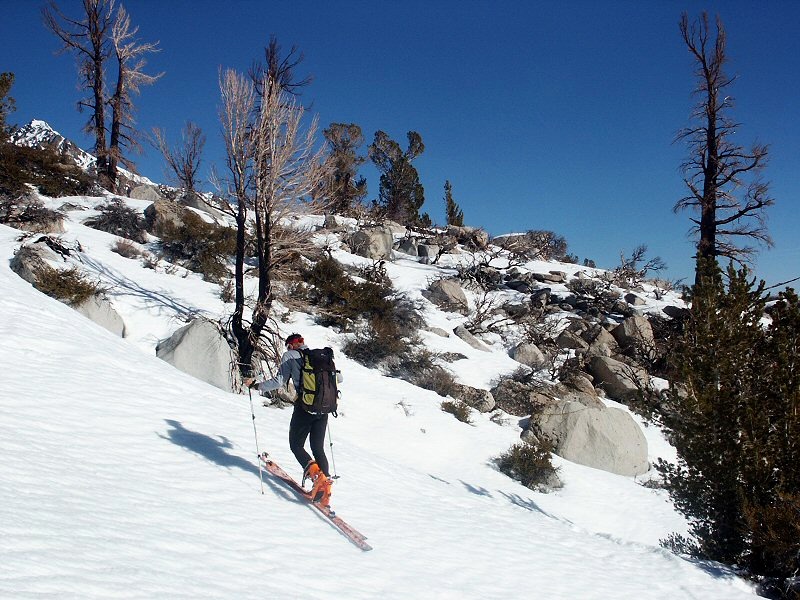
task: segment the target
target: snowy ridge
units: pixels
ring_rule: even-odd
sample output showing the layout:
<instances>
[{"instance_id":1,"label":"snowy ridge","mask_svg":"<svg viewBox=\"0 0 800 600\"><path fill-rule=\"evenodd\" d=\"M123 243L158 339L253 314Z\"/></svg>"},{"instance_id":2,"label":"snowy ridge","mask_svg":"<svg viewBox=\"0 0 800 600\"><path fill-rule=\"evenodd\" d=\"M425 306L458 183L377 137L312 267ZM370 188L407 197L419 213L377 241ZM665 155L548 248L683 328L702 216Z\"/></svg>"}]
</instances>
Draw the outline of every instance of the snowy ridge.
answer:
<instances>
[{"instance_id":1,"label":"snowy ridge","mask_svg":"<svg viewBox=\"0 0 800 600\"><path fill-rule=\"evenodd\" d=\"M45 121L34 119L29 123L14 131L11 136L11 141L17 145L42 148L50 147L60 154L70 156L81 169L86 170L92 169L97 159L91 154L85 151L56 131ZM120 167L119 172L127 178L140 184L156 185L148 178L131 172Z\"/></svg>"},{"instance_id":2,"label":"snowy ridge","mask_svg":"<svg viewBox=\"0 0 800 600\"><path fill-rule=\"evenodd\" d=\"M8 264L18 246L19 231L0 225L0 360L4 366L0 400L0 597L161 598L524 598L736 599L754 597L751 586L723 569L682 559L658 547L659 539L686 526L663 492L647 489L630 479L556 459L566 487L549 495L534 492L499 473L492 460L519 439L520 427L512 416L500 425L477 413L470 427L441 411L439 396L361 366L337 351L337 365L344 374L340 417L330 423L337 479L332 500L337 513L370 538L374 551L365 554L349 544L331 525L264 473L264 494L260 494L259 471L248 395L227 394L180 372L155 357L154 346L196 313L216 317L227 314L217 287L190 273L148 269L109 250L116 238L80 224L104 199L83 197L47 200L54 207L69 202L84 209L70 211L64 243L81 242L80 266L112 288L110 297L131 335L119 339L62 304L41 294L11 271ZM504 353L472 351L456 339L431 335L425 341L438 352L456 349L473 359L453 364L459 380L478 386L514 365ZM253 396L259 447L297 477L301 470L288 450L287 433L291 411L265 407ZM435 267L400 259L386 266L395 286L416 297ZM301 314L292 314L285 328L302 331L310 346L340 346L340 337ZM658 432L646 429L652 453L669 451ZM129 201L139 209L148 203Z\"/></svg>"}]
</instances>

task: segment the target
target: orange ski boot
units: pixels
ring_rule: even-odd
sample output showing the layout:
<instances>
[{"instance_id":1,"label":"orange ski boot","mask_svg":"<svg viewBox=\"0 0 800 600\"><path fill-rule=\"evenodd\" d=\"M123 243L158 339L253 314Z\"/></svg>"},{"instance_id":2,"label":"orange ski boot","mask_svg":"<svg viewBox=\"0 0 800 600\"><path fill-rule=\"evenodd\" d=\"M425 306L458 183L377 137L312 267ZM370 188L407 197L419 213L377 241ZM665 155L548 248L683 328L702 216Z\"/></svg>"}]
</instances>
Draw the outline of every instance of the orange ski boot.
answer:
<instances>
[{"instance_id":1,"label":"orange ski boot","mask_svg":"<svg viewBox=\"0 0 800 600\"><path fill-rule=\"evenodd\" d=\"M314 484L311 493L311 497L312 501L319 504L324 507L329 508L330 504L330 499L332 488L332 480L320 471L319 475Z\"/></svg>"},{"instance_id":2,"label":"orange ski boot","mask_svg":"<svg viewBox=\"0 0 800 600\"><path fill-rule=\"evenodd\" d=\"M312 485L315 484L322 472L321 470L315 461L311 460L306 466L304 471L302 480L301 487L305 488L305 483L307 479L311 481Z\"/></svg>"}]
</instances>

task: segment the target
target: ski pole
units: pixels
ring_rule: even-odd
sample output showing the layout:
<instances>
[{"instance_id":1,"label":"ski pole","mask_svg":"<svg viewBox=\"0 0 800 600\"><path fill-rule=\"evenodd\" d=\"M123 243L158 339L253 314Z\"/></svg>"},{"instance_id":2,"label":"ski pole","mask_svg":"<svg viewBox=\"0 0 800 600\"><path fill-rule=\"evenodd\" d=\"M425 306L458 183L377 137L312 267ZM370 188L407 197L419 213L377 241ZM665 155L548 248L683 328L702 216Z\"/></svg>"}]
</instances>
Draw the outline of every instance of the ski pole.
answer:
<instances>
[{"instance_id":1,"label":"ski pole","mask_svg":"<svg viewBox=\"0 0 800 600\"><path fill-rule=\"evenodd\" d=\"M328 419L327 425L329 444L331 455L331 463L333 468L334 474L332 478L337 480L339 477L336 471L334 456L333 449L333 443L331 434L330 429L330 424Z\"/></svg>"},{"instance_id":2,"label":"ski pole","mask_svg":"<svg viewBox=\"0 0 800 600\"><path fill-rule=\"evenodd\" d=\"M263 478L263 471L260 450L259 450L256 426L255 421L255 416L253 406L251 389L248 386L248 392L250 404L252 420L253 424L255 441L259 471L261 494L264 495Z\"/></svg>"}]
</instances>

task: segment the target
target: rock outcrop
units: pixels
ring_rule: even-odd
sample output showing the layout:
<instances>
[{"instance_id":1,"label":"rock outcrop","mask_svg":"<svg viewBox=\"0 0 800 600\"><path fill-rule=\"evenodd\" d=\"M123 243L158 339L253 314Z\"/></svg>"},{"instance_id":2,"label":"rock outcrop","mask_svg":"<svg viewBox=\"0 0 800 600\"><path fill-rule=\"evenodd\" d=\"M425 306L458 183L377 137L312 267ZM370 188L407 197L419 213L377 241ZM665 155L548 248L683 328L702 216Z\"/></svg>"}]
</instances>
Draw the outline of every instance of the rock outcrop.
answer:
<instances>
[{"instance_id":1,"label":"rock outcrop","mask_svg":"<svg viewBox=\"0 0 800 600\"><path fill-rule=\"evenodd\" d=\"M180 370L227 392L235 391L238 384L238 376L235 369L236 361L235 355L216 324L206 319L198 318L176 331L171 337L161 341L156 348L156 355Z\"/></svg>"}]
</instances>

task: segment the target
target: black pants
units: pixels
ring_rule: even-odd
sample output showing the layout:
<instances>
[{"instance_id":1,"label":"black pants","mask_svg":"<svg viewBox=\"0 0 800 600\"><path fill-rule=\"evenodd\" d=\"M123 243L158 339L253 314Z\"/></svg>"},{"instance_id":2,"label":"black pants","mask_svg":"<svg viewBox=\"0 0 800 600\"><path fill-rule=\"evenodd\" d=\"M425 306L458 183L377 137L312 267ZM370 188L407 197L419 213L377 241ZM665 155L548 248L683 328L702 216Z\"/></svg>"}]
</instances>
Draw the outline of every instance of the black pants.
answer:
<instances>
[{"instance_id":1,"label":"black pants","mask_svg":"<svg viewBox=\"0 0 800 600\"><path fill-rule=\"evenodd\" d=\"M315 461L326 476L330 475L328 468L328 461L324 451L324 443L328 418L328 414L311 414L295 403L289 431L289 444L291 450L300 464L304 469L312 459L304 447L306 440L310 436L310 446Z\"/></svg>"}]
</instances>

